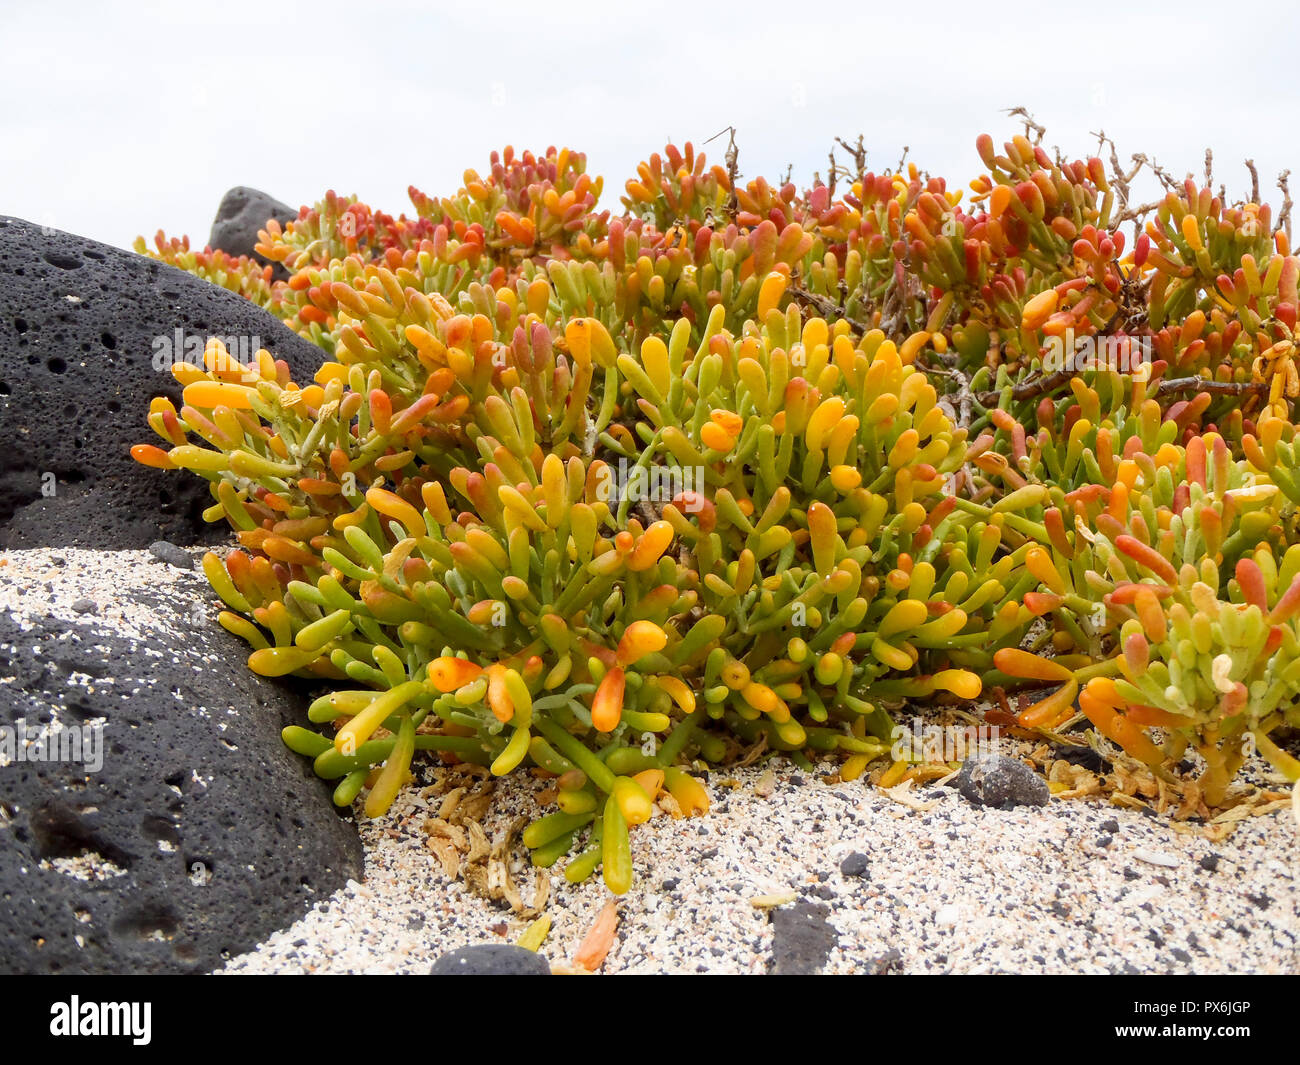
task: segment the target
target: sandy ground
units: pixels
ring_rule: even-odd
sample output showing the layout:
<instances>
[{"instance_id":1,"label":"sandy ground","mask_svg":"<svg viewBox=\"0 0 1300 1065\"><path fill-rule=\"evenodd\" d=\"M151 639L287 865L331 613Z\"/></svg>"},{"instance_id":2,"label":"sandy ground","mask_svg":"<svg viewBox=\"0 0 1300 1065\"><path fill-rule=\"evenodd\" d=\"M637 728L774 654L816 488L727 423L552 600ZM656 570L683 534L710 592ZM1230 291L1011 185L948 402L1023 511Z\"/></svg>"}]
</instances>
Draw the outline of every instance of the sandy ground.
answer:
<instances>
[{"instance_id":1,"label":"sandy ground","mask_svg":"<svg viewBox=\"0 0 1300 1065\"><path fill-rule=\"evenodd\" d=\"M826 972L1159 972L1300 972L1300 826L1288 804L1241 820L1226 838L1206 838L1206 829L1097 799L1053 799L1048 806L999 810L972 805L950 785L922 786L899 801L864 780L838 783L776 759L741 770L712 772L708 782L714 808L707 816L679 821L662 814L632 831L637 883L618 903L619 929L604 972L765 973L812 943L813 967ZM423 973L442 952L467 944L513 942L532 919L448 876L426 830L457 783L450 771L425 765L422 786L408 790L385 818L359 825L368 855L365 882L349 884L252 952L232 958L222 971L232 973ZM140 586L203 600L203 577L156 562L145 552L98 553L54 549L0 554L0 607L144 631L151 620L117 601L124 589ZM563 880L562 866L536 872L515 843L505 864L526 903L537 902L537 876L548 880L542 910L553 923L541 953L563 969L610 895L597 876L576 887ZM498 782L471 782L461 801L473 806L487 846L501 844L511 826L548 810L535 801L546 782L522 775ZM811 917L812 931L788 932L779 912ZM86 598L97 605L90 616L72 607Z\"/></svg>"},{"instance_id":2,"label":"sandy ground","mask_svg":"<svg viewBox=\"0 0 1300 1065\"><path fill-rule=\"evenodd\" d=\"M922 810L903 805L863 781L828 785L778 760L770 777L761 767L712 775L713 811L688 821L658 816L632 833L638 882L619 902L619 937L603 971L642 973L765 973L778 951L770 903L781 897L822 907L834 940L823 970L832 973L877 972L1269 972L1300 972L1300 834L1288 809L1248 819L1217 844L1173 828L1168 821L1094 800L1054 800L1045 808L1021 807L1008 811L973 806L950 786L920 790ZM226 972L420 973L442 952L469 943L514 941L528 922L447 878L430 852L423 826L437 810L437 798L412 793L381 822L361 825L367 849L366 883L352 883L254 952L232 959ZM573 888L555 868L549 873L552 928L542 953L562 966L611 895L597 878ZM523 778L497 783L486 825L489 836L501 833L518 813L533 813L540 783ZM851 853L866 854L867 876L844 875L839 866ZM518 877L526 884L533 873L520 863Z\"/></svg>"}]
</instances>

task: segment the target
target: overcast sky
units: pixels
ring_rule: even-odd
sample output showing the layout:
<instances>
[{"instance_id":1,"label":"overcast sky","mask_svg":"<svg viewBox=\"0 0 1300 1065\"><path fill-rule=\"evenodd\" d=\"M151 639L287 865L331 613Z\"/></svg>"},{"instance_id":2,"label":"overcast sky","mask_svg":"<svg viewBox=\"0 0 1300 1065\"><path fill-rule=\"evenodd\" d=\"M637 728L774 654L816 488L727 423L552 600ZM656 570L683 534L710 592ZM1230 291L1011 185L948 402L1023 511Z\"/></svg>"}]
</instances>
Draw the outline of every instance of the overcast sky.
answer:
<instances>
[{"instance_id":1,"label":"overcast sky","mask_svg":"<svg viewBox=\"0 0 1300 1065\"><path fill-rule=\"evenodd\" d=\"M907 144L912 160L962 186L979 170L974 138L987 130L999 144L1020 128L1003 110L1022 104L1049 128L1046 142L1075 157L1093 154L1099 127L1116 139L1123 158L1142 150L1177 174L1201 170L1206 146L1215 150L1216 177L1238 194L1249 189L1242 159L1253 156L1270 191L1277 171L1297 165L1296 16L1289 4L1162 4L1145 14L1137 3L811 3L613 2L489 0L485 3L373 2L303 4L214 0L209 3L57 3L5 5L0 77L0 211L121 245L161 228L204 244L220 196L230 185L252 184L297 207L332 187L394 213L407 209L409 183L433 194L455 191L467 166L485 170L492 148L567 145L588 154L589 169L607 178L603 206L612 206L638 161L671 140L702 142L730 124L738 129L743 175L776 177L791 163L802 184L824 165L833 136L864 134L874 169L894 164ZM721 162L721 140L705 150Z\"/></svg>"}]
</instances>

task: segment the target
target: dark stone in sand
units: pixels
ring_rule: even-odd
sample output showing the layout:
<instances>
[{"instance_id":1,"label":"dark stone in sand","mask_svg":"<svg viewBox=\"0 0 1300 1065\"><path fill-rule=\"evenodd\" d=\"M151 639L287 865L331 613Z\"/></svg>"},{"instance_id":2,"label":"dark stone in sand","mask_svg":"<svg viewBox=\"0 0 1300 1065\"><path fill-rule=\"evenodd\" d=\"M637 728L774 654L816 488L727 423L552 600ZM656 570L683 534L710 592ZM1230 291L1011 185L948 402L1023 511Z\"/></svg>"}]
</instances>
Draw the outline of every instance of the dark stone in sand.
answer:
<instances>
[{"instance_id":1,"label":"dark stone in sand","mask_svg":"<svg viewBox=\"0 0 1300 1065\"><path fill-rule=\"evenodd\" d=\"M850 877L869 879L869 860L866 854L859 852L852 852L840 863L840 871L843 876Z\"/></svg>"},{"instance_id":2,"label":"dark stone in sand","mask_svg":"<svg viewBox=\"0 0 1300 1065\"><path fill-rule=\"evenodd\" d=\"M167 541L157 541L149 545L148 550L153 557L174 567L181 569L192 569L194 565L194 558L184 550L176 545Z\"/></svg>"}]
</instances>

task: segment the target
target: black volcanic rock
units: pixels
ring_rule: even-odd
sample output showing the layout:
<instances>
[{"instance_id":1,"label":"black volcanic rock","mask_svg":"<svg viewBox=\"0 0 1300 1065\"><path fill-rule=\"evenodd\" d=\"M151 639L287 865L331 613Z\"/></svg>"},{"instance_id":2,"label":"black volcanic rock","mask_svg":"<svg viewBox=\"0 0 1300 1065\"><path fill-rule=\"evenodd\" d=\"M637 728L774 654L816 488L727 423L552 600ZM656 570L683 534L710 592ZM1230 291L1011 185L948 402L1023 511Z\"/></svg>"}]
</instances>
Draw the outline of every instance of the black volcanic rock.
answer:
<instances>
[{"instance_id":1,"label":"black volcanic rock","mask_svg":"<svg viewBox=\"0 0 1300 1065\"><path fill-rule=\"evenodd\" d=\"M335 812L327 783L314 777L309 762L286 749L278 733L285 724L303 720L303 699L288 686L259 678L246 668L247 646L214 624L205 583L198 573L151 566L168 591L162 596L138 587L117 597L142 607L149 623L109 621L45 607L28 585L21 609L0 615L0 973L173 973L209 971L299 918L313 904L362 873L362 853L355 825ZM20 727L25 737L69 743L74 729L82 745L64 747L65 760L42 760L16 754ZM102 723L99 742L81 728ZM22 579L1 568L0 583Z\"/></svg>"},{"instance_id":2,"label":"black volcanic rock","mask_svg":"<svg viewBox=\"0 0 1300 1065\"><path fill-rule=\"evenodd\" d=\"M143 547L162 538L183 546L226 537L228 530L203 524L200 512L212 503L205 481L192 475L148 469L131 460L129 449L134 443L159 442L146 422L150 399L165 394L179 405L180 387L167 368L174 361L201 361L202 344L210 335L231 338L233 354L249 358L259 345L289 363L295 380L308 381L323 360L323 352L246 299L160 262L87 239L0 215L0 547L67 546L116 548Z\"/></svg>"},{"instance_id":3,"label":"black volcanic rock","mask_svg":"<svg viewBox=\"0 0 1300 1065\"><path fill-rule=\"evenodd\" d=\"M241 255L251 256L264 263L269 262L255 252L259 231L265 228L268 221L273 218L285 224L299 215L296 210L263 192L249 187L237 186L227 191L222 199L209 236L208 246L236 256Z\"/></svg>"},{"instance_id":4,"label":"black volcanic rock","mask_svg":"<svg viewBox=\"0 0 1300 1065\"><path fill-rule=\"evenodd\" d=\"M1045 780L1022 762L1010 757L995 754L968 758L963 764L957 783L961 795L974 804L1009 809L1019 805L1042 806L1049 804L1050 792Z\"/></svg>"}]
</instances>

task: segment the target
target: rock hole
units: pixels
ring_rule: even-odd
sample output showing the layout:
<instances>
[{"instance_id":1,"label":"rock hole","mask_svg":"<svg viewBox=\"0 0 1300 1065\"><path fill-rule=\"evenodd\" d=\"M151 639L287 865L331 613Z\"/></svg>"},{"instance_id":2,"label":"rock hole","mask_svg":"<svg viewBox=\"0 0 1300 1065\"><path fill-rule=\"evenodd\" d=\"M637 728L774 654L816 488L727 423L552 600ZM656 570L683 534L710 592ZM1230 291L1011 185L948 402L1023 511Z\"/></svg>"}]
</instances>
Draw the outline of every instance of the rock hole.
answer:
<instances>
[{"instance_id":1,"label":"rock hole","mask_svg":"<svg viewBox=\"0 0 1300 1065\"><path fill-rule=\"evenodd\" d=\"M169 941L180 928L180 924L174 912L164 907L140 909L131 914L125 915L114 922L113 929L116 935L131 936L143 941Z\"/></svg>"},{"instance_id":2,"label":"rock hole","mask_svg":"<svg viewBox=\"0 0 1300 1065\"><path fill-rule=\"evenodd\" d=\"M47 367L52 373L61 375L67 371L67 363L61 358L56 356L51 358L46 362Z\"/></svg>"},{"instance_id":3,"label":"rock hole","mask_svg":"<svg viewBox=\"0 0 1300 1065\"><path fill-rule=\"evenodd\" d=\"M99 836L95 831L68 808L57 803L48 803L33 812L29 820L37 856L43 860L80 857L101 858L125 869L131 865L131 858L125 851Z\"/></svg>"},{"instance_id":4,"label":"rock hole","mask_svg":"<svg viewBox=\"0 0 1300 1065\"><path fill-rule=\"evenodd\" d=\"M180 831L170 818L155 815L145 816L141 824L141 830L147 837L175 845L180 843L181 839Z\"/></svg>"},{"instance_id":5,"label":"rock hole","mask_svg":"<svg viewBox=\"0 0 1300 1065\"><path fill-rule=\"evenodd\" d=\"M43 256L46 262L61 269L68 270L77 269L82 265L82 261L77 257L67 254L54 251L47 251Z\"/></svg>"}]
</instances>

